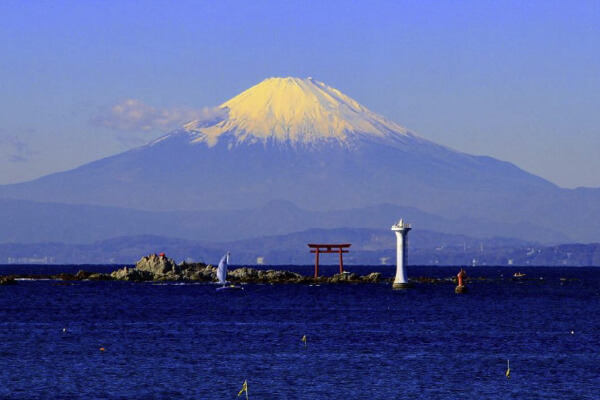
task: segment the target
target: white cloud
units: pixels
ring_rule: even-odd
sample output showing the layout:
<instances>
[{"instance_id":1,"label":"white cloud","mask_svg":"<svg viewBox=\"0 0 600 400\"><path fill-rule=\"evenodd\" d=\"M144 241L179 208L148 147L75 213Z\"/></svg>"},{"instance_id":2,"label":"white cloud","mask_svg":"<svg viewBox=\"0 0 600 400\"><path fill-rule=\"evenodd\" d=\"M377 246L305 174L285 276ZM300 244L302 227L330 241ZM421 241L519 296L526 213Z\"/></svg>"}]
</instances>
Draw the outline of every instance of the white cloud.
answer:
<instances>
[{"instance_id":1,"label":"white cloud","mask_svg":"<svg viewBox=\"0 0 600 400\"><path fill-rule=\"evenodd\" d=\"M132 131L136 132L145 131L168 130L196 120L213 120L223 118L226 116L227 111L217 107L207 107L200 109L195 109L187 107L175 107L167 109L163 109L151 106L139 100L133 99L126 99L111 107L95 115L89 121L94 125L121 131Z\"/></svg>"}]
</instances>

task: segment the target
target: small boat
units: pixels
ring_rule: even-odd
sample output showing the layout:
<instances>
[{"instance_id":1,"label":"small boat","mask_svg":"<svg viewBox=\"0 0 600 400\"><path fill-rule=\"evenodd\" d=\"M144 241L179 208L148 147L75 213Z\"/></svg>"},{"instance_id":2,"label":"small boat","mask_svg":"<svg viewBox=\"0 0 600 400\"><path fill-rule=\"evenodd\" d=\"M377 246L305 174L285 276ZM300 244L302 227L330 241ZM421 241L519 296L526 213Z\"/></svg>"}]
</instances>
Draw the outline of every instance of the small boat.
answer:
<instances>
[{"instance_id":1,"label":"small boat","mask_svg":"<svg viewBox=\"0 0 600 400\"><path fill-rule=\"evenodd\" d=\"M526 274L519 272L515 272L517 273L514 273L513 277L514 277L518 278L526 276Z\"/></svg>"},{"instance_id":2,"label":"small boat","mask_svg":"<svg viewBox=\"0 0 600 400\"><path fill-rule=\"evenodd\" d=\"M237 286L226 281L227 271L229 260L230 253L228 252L220 261L217 270L217 275L218 283L222 285L216 289L217 291L236 290L243 290L242 286Z\"/></svg>"}]
</instances>

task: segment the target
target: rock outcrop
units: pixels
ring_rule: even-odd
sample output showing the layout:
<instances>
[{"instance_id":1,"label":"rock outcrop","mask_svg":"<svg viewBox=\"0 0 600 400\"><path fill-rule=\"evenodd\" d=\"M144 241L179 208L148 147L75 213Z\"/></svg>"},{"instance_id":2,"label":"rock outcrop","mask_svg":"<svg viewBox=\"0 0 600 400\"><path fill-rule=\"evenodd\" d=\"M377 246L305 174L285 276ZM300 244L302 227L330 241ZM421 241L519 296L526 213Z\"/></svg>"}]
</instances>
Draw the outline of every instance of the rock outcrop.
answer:
<instances>
[{"instance_id":1,"label":"rock outcrop","mask_svg":"<svg viewBox=\"0 0 600 400\"><path fill-rule=\"evenodd\" d=\"M148 256L142 257L136 264L134 268L124 267L124 268L111 272L110 277L116 280L135 281L177 281L181 280L210 281L214 280L216 275L215 268L211 266L202 263L188 264L184 262L176 264L174 260L167 257L163 254L159 255L154 254Z\"/></svg>"},{"instance_id":2,"label":"rock outcrop","mask_svg":"<svg viewBox=\"0 0 600 400\"><path fill-rule=\"evenodd\" d=\"M228 275L228 279L235 282L256 283L306 283L312 280L310 278L294 272L279 270L259 270L246 267L231 270Z\"/></svg>"},{"instance_id":3,"label":"rock outcrop","mask_svg":"<svg viewBox=\"0 0 600 400\"><path fill-rule=\"evenodd\" d=\"M181 268L177 265L173 259L167 258L164 254L158 255L154 254L147 256L143 257L136 263L135 270L140 271L148 272L154 275L166 275L171 274L173 275L181 273Z\"/></svg>"}]
</instances>

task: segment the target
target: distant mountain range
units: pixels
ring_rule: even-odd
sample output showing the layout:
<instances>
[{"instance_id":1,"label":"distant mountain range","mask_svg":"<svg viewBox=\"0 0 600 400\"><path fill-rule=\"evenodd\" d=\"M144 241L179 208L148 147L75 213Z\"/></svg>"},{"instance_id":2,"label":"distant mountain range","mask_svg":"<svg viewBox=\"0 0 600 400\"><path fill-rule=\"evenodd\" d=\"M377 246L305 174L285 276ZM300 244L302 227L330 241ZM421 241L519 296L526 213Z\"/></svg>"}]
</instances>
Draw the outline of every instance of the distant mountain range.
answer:
<instances>
[{"instance_id":1,"label":"distant mountain range","mask_svg":"<svg viewBox=\"0 0 600 400\"><path fill-rule=\"evenodd\" d=\"M414 224L416 232L424 230L475 237L511 237L530 241L534 238L542 238L544 242L561 243L568 238L558 230L538 228L528 223L500 223L488 220L469 218L452 220L439 217L412 207L404 207L388 204L380 204L369 207L328 211L312 211L301 209L287 201L272 201L259 208L218 211L145 211L113 207L84 205L69 205L54 203L40 203L21 200L0 200L0 220L6 222L0 226L0 243L28 243L56 241L72 244L83 244L122 236L155 235L193 240L212 241L231 241L271 235L288 234L313 228L360 228L385 229L391 227L390 216L401 216Z\"/></svg>"},{"instance_id":2,"label":"distant mountain range","mask_svg":"<svg viewBox=\"0 0 600 400\"><path fill-rule=\"evenodd\" d=\"M315 228L357 228L386 229L401 217L412 222L416 233L419 229L479 238L505 237L548 244L572 242L598 242L600 237L600 189L563 189L512 164L488 157L469 155L434 143L374 113L339 91L313 79L270 78L222 104L214 119L193 121L146 145L64 172L49 175L29 182L0 186L0 243L27 243L54 241L83 244L124 236L155 235L196 241L229 242L268 235L283 235Z\"/></svg>"},{"instance_id":3,"label":"distant mountain range","mask_svg":"<svg viewBox=\"0 0 600 400\"><path fill-rule=\"evenodd\" d=\"M353 243L349 253L344 256L345 265L391 265L395 263L395 238L390 230L340 228L336 229L313 229L286 235L268 236L230 242L195 241L148 235L113 238L88 244L69 244L50 242L31 244L0 244L0 264L38 263L43 264L134 264L142 255L163 252L178 261L198 261L216 264L225 252L231 251L233 265L252 265L256 264L285 265L297 264L309 265L314 263L314 255L310 254L306 243L317 241L338 243L347 242ZM450 235L420 230L416 230L409 235L409 265L449 265L472 266L489 265L600 266L600 244L583 244L548 246L511 239L478 239L461 235ZM338 262L337 255L322 254L320 263L333 265Z\"/></svg>"}]
</instances>

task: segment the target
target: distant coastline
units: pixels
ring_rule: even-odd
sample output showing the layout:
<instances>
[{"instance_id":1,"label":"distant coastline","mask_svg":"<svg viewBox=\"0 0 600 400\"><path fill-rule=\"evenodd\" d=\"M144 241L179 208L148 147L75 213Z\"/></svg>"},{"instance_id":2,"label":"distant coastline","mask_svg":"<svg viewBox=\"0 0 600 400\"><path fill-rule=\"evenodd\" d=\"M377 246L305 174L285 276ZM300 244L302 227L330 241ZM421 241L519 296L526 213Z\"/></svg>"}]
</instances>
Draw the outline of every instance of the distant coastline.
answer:
<instances>
[{"instance_id":1,"label":"distant coastline","mask_svg":"<svg viewBox=\"0 0 600 400\"><path fill-rule=\"evenodd\" d=\"M325 233L337 239L350 238L353 245L351 252L343 259L347 265L375 265L384 267L393 264L395 257L394 237L387 231L363 229L317 230L288 235L265 237L254 240L214 243L156 236L132 236L100 241L88 244L44 243L25 244L5 243L0 245L0 265L14 264L77 265L131 265L140 255L161 249L177 260L209 263L219 259L223 251L228 250L235 254L236 263L240 265L309 265L315 262L305 246L297 243L308 243L309 237L319 237ZM414 265L459 265L471 267L484 266L600 266L600 243L580 244L544 245L496 239L479 240L445 236L414 231L415 240L410 239L409 262ZM380 239L378 249L362 237L375 237ZM321 261L335 263L335 259L326 257ZM390 243L382 242L385 237Z\"/></svg>"}]
</instances>

